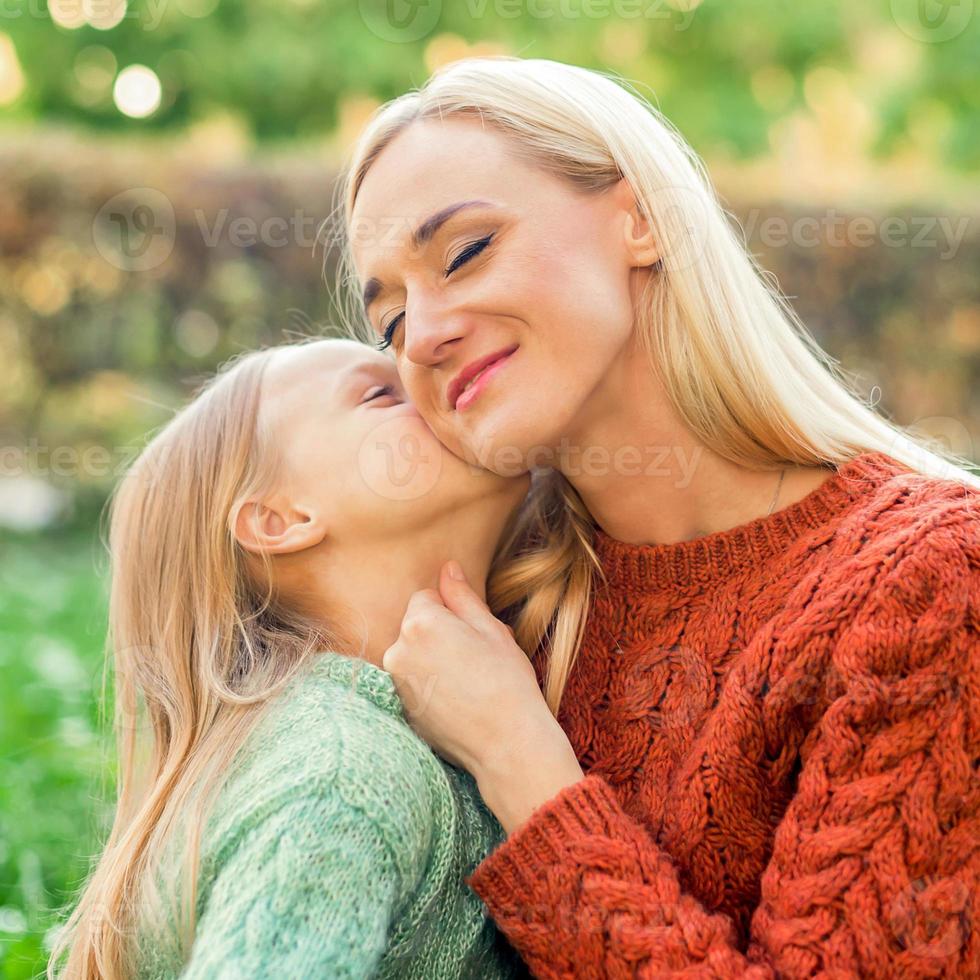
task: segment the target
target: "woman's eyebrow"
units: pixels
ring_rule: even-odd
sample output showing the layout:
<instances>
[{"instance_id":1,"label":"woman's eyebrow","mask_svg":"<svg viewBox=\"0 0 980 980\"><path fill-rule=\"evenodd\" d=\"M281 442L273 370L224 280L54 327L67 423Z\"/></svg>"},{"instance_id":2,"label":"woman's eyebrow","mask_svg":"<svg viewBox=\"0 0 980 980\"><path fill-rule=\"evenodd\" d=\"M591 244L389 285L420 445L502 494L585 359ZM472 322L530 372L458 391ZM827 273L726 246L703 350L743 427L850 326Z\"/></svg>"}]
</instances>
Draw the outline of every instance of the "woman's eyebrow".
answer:
<instances>
[{"instance_id":1,"label":"woman's eyebrow","mask_svg":"<svg viewBox=\"0 0 980 980\"><path fill-rule=\"evenodd\" d=\"M429 217L419 225L411 235L411 239L413 250L417 251L424 247L432 238L443 224L459 212L473 207L496 208L496 205L484 200L475 199L455 203L440 210ZM382 282L373 276L367 282L364 288L362 300L365 313L380 293L383 287Z\"/></svg>"},{"instance_id":2,"label":"woman's eyebrow","mask_svg":"<svg viewBox=\"0 0 980 980\"><path fill-rule=\"evenodd\" d=\"M417 250L423 247L434 235L443 224L457 213L465 209L476 207L494 208L491 202L479 199L460 202L446 207L432 215L421 224L412 235L412 246Z\"/></svg>"}]
</instances>

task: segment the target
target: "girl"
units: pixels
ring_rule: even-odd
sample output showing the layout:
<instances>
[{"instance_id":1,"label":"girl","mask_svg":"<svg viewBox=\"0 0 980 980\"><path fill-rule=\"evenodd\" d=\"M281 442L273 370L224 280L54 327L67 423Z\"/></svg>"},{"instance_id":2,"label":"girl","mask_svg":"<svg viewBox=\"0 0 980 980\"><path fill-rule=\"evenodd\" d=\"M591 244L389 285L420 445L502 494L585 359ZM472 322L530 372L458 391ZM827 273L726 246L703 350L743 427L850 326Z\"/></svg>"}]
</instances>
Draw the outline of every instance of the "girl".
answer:
<instances>
[{"instance_id":1,"label":"girl","mask_svg":"<svg viewBox=\"0 0 980 980\"><path fill-rule=\"evenodd\" d=\"M980 481L872 411L810 337L733 231L698 158L660 114L611 77L555 62L504 57L458 61L377 112L361 136L342 187L350 325L391 351L413 404L449 449L502 475L536 469L531 498L507 547L516 561L491 592L492 605L513 617L517 642L495 629L483 600L458 579L413 603L383 662L398 681L431 680L434 694L417 727L440 752L468 768L509 835L469 880L538 977L980 976L980 782ZM528 676L520 647L532 651L539 687Z\"/></svg>"},{"instance_id":2,"label":"girl","mask_svg":"<svg viewBox=\"0 0 980 980\"><path fill-rule=\"evenodd\" d=\"M435 582L442 559L452 550L475 582L485 580L497 542L527 489L527 480L472 469L442 447L408 402L389 358L346 339L278 347L245 355L222 372L151 441L117 489L112 503L110 637L114 660L120 763L118 805L109 840L51 961L69 978L410 977L507 977L520 965L462 879L498 840L500 831L467 775L439 761L407 724L433 693L423 687L401 700L380 664L412 592Z\"/></svg>"}]
</instances>

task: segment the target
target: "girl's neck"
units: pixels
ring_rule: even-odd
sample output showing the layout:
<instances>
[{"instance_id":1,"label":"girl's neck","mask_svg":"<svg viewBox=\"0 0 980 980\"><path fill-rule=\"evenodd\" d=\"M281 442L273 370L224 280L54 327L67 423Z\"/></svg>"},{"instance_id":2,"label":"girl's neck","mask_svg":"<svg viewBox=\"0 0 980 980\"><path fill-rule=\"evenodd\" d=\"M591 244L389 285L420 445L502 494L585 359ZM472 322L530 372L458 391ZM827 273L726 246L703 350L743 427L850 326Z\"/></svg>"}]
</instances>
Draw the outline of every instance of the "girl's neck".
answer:
<instances>
[{"instance_id":1,"label":"girl's neck","mask_svg":"<svg viewBox=\"0 0 980 980\"><path fill-rule=\"evenodd\" d=\"M479 528L477 518L465 529L456 526L454 534L447 534L445 529L427 534L413 534L410 541L397 538L362 540L347 547L333 543L311 558L308 579L314 594L311 598L320 610L331 610L323 618L334 629L339 622L344 635L351 637L355 648L344 651L380 666L385 652L397 639L409 599L417 590L432 589L438 594L439 572L446 561L454 559L460 563L472 588L485 600L485 587L500 529Z\"/></svg>"}]
</instances>

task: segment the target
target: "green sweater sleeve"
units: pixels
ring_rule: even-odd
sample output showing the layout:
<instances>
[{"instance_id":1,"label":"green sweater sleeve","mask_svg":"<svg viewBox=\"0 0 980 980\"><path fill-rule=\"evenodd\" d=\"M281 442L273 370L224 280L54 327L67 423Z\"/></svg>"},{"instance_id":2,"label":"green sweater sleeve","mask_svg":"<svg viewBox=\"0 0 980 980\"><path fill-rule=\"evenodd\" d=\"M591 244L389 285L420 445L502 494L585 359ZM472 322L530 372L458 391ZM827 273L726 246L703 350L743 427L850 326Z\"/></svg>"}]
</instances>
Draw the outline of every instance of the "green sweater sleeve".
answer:
<instances>
[{"instance_id":1,"label":"green sweater sleeve","mask_svg":"<svg viewBox=\"0 0 980 980\"><path fill-rule=\"evenodd\" d=\"M247 977L310 977L365 978L374 974L385 947L389 926L410 883L404 880L405 856L397 863L384 833L362 809L345 800L342 794L306 794L289 799L247 830L214 879L182 977L186 980L217 980Z\"/></svg>"}]
</instances>

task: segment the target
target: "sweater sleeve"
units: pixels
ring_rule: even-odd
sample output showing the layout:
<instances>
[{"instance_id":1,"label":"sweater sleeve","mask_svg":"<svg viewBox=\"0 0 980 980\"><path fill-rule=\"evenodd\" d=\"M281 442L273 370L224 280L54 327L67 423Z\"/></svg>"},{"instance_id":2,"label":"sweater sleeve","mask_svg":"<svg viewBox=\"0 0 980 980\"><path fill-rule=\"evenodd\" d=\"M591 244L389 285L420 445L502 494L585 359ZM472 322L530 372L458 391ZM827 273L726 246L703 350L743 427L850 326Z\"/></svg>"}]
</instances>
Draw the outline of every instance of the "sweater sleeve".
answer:
<instances>
[{"instance_id":1,"label":"sweater sleeve","mask_svg":"<svg viewBox=\"0 0 980 980\"><path fill-rule=\"evenodd\" d=\"M797 789L776 831L746 949L728 916L707 909L683 887L674 863L641 823L625 812L605 779L591 774L545 803L477 868L468 881L537 977L659 977L748 978L856 976L980 977L980 777L980 523L972 521L963 529L929 528L933 534L892 555L874 587L839 630L827 669L832 692L803 749Z\"/></svg>"},{"instance_id":2,"label":"sweater sleeve","mask_svg":"<svg viewBox=\"0 0 980 980\"><path fill-rule=\"evenodd\" d=\"M313 977L362 978L373 975L387 944L389 927L404 892L404 881L386 838L364 812L341 801L339 794L331 797L307 795L280 805L245 834L217 874L197 924L195 938L182 977L186 980L238 980L243 977Z\"/></svg>"}]
</instances>

